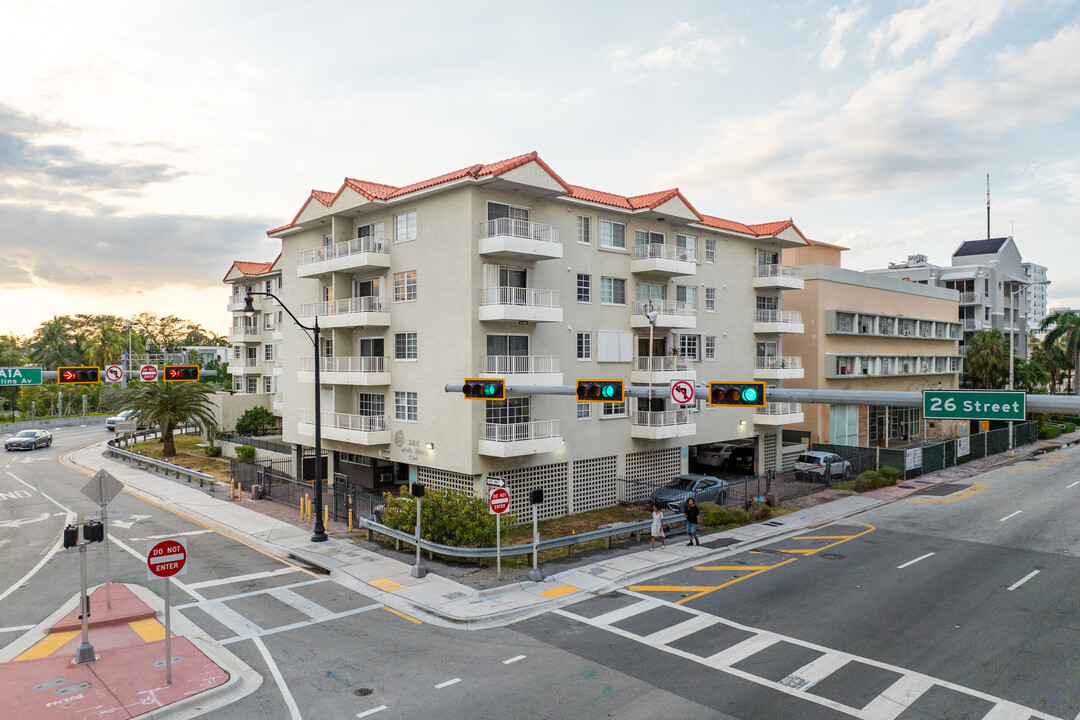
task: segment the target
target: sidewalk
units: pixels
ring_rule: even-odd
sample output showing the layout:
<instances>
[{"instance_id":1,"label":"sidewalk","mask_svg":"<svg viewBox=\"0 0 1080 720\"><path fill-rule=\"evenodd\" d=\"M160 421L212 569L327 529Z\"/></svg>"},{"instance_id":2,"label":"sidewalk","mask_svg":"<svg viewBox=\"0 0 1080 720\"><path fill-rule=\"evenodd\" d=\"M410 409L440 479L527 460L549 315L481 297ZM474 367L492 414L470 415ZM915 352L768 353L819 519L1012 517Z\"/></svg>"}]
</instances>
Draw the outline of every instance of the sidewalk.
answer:
<instances>
[{"instance_id":1,"label":"sidewalk","mask_svg":"<svg viewBox=\"0 0 1080 720\"><path fill-rule=\"evenodd\" d=\"M411 564L364 549L346 537L333 537L325 543L311 543L309 530L255 511L243 503L228 500L228 492L211 495L190 486L102 456L103 444L74 451L69 457L91 475L102 467L123 482L130 491L283 558L291 558L329 571L336 580L397 611L436 625L476 628L499 626L580 600L585 596L613 591L645 576L690 566L776 538L850 516L906 496L930 484L952 482L1028 456L1080 442L1080 429L1072 434L1018 448L1014 459L1001 454L929 474L897 485L857 495L850 495L785 515L768 524L754 524L702 537L702 545L690 547L674 541L665 549L633 551L593 561L584 558L581 565L546 577L542 582L518 581L482 590L432 572L419 579L411 577Z\"/></svg>"}]
</instances>

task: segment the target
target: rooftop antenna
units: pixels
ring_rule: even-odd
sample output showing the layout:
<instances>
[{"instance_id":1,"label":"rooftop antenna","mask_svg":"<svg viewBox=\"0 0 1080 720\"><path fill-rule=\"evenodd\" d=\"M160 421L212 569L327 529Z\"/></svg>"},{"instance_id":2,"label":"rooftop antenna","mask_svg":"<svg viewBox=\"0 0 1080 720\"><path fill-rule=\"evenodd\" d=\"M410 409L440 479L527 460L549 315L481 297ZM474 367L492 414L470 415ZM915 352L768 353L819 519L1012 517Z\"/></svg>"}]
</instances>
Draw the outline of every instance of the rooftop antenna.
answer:
<instances>
[{"instance_id":1,"label":"rooftop antenna","mask_svg":"<svg viewBox=\"0 0 1080 720\"><path fill-rule=\"evenodd\" d=\"M986 177L987 183L987 239L990 240L990 188L989 173Z\"/></svg>"}]
</instances>

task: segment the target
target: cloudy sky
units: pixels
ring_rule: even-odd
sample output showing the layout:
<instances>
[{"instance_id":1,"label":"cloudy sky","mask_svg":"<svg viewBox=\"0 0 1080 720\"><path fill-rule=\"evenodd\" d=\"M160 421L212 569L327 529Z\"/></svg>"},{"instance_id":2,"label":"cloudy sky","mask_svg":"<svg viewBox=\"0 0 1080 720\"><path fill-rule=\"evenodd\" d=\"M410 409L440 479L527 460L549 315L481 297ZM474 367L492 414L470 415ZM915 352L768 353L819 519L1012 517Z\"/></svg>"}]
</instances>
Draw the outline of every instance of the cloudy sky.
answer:
<instances>
[{"instance_id":1,"label":"cloudy sky","mask_svg":"<svg viewBox=\"0 0 1080 720\"><path fill-rule=\"evenodd\" d=\"M28 333L53 314L154 312L190 318L219 333L229 325L222 277L233 259L271 260L279 248L264 232L291 219L311 188L336 190L345 176L402 185L459 168L535 150L570 183L631 195L678 185L700 211L749 223L791 218L813 239L849 246L845 266L868 270L919 252L944 265L959 242L985 237L985 175L991 174L993 236L1013 234L1025 259L1049 266L1051 305L1080 306L1080 132L1080 4L1074 0L909 0L834 2L437 1L361 2L73 2L0 0L0 209L0 332Z\"/></svg>"}]
</instances>

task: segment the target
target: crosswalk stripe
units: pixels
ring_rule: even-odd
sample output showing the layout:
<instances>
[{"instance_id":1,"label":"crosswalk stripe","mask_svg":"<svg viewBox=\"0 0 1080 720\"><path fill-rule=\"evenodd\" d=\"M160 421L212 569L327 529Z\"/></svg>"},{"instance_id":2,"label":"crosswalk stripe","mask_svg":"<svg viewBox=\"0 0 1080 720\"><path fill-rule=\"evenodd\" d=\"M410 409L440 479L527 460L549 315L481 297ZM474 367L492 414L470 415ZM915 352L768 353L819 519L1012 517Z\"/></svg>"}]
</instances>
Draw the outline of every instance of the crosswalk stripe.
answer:
<instances>
[{"instance_id":1,"label":"crosswalk stripe","mask_svg":"<svg viewBox=\"0 0 1080 720\"><path fill-rule=\"evenodd\" d=\"M903 712L921 695L932 687L935 683L934 679L920 674L910 673L900 678L876 698L863 708L862 717L866 720L893 720Z\"/></svg>"}]
</instances>

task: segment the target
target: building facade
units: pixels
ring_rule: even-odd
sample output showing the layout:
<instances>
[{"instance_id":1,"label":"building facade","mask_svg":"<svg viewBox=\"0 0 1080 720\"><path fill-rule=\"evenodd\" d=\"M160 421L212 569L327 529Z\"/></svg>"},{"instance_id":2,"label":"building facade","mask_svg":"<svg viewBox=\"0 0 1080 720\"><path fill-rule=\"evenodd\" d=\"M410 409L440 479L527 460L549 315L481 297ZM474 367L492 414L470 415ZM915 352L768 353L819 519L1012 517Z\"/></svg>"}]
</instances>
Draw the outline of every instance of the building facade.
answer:
<instances>
[{"instance_id":1,"label":"building facade","mask_svg":"<svg viewBox=\"0 0 1080 720\"><path fill-rule=\"evenodd\" d=\"M1022 291L1025 298L1027 313L1027 327L1030 332L1038 332L1048 313L1047 290L1046 286L1048 283L1046 273L1047 267L1033 263L1022 263L1025 282L1030 285Z\"/></svg>"},{"instance_id":2,"label":"building facade","mask_svg":"<svg viewBox=\"0 0 1080 720\"><path fill-rule=\"evenodd\" d=\"M751 226L699 213L677 189L628 197L568 184L534 153L492 164L475 166L403 187L346 178L337 192L313 191L292 221L267 234L281 240L281 257L265 271L225 280L237 288L271 280L263 275L281 272L281 300L306 324L320 322L321 433L334 476L371 487L414 480L479 496L489 474L508 479L514 513L525 511L529 488L545 489L542 516L549 517L611 505L621 499L618 479L665 479L686 470L689 446L734 439L755 444L758 473L781 466L781 426L803 419L800 406L776 403L760 409L708 408L703 398L689 406L676 405L669 396L670 382L763 378L775 386L788 378L768 357L784 357L784 339L802 332L802 318L783 304L785 291L803 286L798 271L780 264L780 251L807 242L791 220ZM314 433L314 353L308 339L290 322L276 328L284 441L310 447ZM652 397L629 398L623 403L577 403L573 396L529 392L532 387L573 385L577 378L616 378L635 388L653 388ZM504 377L509 390L504 402L467 401L457 387L472 377ZM261 314L274 324L277 312L264 301Z\"/></svg>"},{"instance_id":3,"label":"building facade","mask_svg":"<svg viewBox=\"0 0 1080 720\"><path fill-rule=\"evenodd\" d=\"M282 284L279 256L275 261L264 262L234 261L222 281L231 288L226 307L231 314L231 327L227 338L230 348L228 370L233 379L233 393L264 396L260 403L280 416L283 405L282 393L282 309L271 297L252 295L256 316L248 317L244 312L246 296L252 292L268 292L280 296Z\"/></svg>"}]
</instances>

